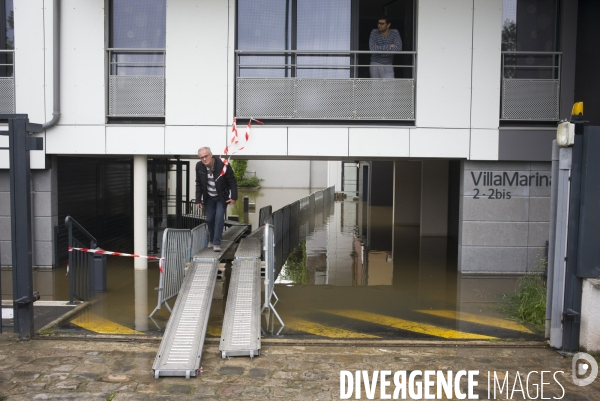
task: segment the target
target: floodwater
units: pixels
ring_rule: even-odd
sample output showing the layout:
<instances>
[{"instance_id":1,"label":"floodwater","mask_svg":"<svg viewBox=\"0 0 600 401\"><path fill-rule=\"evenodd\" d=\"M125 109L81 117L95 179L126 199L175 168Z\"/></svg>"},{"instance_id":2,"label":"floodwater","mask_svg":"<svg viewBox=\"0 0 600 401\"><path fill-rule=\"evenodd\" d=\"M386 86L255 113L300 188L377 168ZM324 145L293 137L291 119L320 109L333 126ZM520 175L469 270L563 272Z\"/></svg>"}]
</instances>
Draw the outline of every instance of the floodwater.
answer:
<instances>
[{"instance_id":1,"label":"floodwater","mask_svg":"<svg viewBox=\"0 0 600 401\"><path fill-rule=\"evenodd\" d=\"M309 218L308 228L282 268L275 285L275 294L279 298L274 307L286 326L281 326L272 313L264 316L263 323L264 335L287 338L420 339L540 339L540 333L533 327L526 327L506 318L500 311L498 302L504 294L512 293L516 286L516 277L463 275L456 271L457 245L444 237L420 237L419 226L393 226L391 207L369 207L365 202L348 199L335 202L331 210L319 211ZM150 320L148 316L157 305L157 290L160 275L157 263L150 262L147 271L133 271L133 259L108 256L107 291L97 295L92 306L83 313L56 329L57 332L94 332L104 334L130 334L151 335L160 334L165 328L170 314L164 306ZM244 217L241 200L229 213L238 215L257 227L259 208L271 204L274 210L308 195L309 190L262 189L244 193L255 207ZM35 271L34 288L41 293L43 300L68 300L68 280L66 266L50 271ZM212 304L207 336L220 336L226 300L215 299ZM10 272L2 272L4 299L10 291ZM172 308L174 299L168 302Z\"/></svg>"}]
</instances>

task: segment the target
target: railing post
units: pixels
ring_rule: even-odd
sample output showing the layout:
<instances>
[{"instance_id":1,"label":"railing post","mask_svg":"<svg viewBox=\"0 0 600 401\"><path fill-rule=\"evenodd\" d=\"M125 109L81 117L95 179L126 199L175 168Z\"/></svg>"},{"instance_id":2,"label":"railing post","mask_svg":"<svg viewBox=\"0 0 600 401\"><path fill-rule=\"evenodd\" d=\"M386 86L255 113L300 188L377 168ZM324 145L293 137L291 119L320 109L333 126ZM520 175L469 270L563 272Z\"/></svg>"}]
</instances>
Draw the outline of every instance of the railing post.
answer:
<instances>
[{"instance_id":1,"label":"railing post","mask_svg":"<svg viewBox=\"0 0 600 401\"><path fill-rule=\"evenodd\" d=\"M73 270L75 267L73 263L74 262L72 257L73 253L72 249L73 245L72 234L72 225L70 219L67 217L66 221L68 230L68 244L69 250L68 254L69 284L69 304L74 304L73 299L74 290L75 284L75 275Z\"/></svg>"}]
</instances>

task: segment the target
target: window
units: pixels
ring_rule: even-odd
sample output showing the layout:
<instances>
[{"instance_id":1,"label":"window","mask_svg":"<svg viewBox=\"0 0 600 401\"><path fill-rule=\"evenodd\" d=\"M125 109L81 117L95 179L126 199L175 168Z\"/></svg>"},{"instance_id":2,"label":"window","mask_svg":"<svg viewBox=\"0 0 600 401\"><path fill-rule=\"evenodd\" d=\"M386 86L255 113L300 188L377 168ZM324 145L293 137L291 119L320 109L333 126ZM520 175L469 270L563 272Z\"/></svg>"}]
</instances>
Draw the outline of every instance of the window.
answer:
<instances>
[{"instance_id":1,"label":"window","mask_svg":"<svg viewBox=\"0 0 600 401\"><path fill-rule=\"evenodd\" d=\"M166 0L110 0L109 64L109 117L164 117L164 88L166 33Z\"/></svg>"},{"instance_id":2,"label":"window","mask_svg":"<svg viewBox=\"0 0 600 401\"><path fill-rule=\"evenodd\" d=\"M14 77L14 23L13 0L4 0L0 2L0 95L0 113L12 114L15 110Z\"/></svg>"},{"instance_id":3,"label":"window","mask_svg":"<svg viewBox=\"0 0 600 401\"><path fill-rule=\"evenodd\" d=\"M558 0L503 0L502 33L502 65L501 120L542 121L558 121L559 113L560 78L561 55L559 51L558 28Z\"/></svg>"}]
</instances>

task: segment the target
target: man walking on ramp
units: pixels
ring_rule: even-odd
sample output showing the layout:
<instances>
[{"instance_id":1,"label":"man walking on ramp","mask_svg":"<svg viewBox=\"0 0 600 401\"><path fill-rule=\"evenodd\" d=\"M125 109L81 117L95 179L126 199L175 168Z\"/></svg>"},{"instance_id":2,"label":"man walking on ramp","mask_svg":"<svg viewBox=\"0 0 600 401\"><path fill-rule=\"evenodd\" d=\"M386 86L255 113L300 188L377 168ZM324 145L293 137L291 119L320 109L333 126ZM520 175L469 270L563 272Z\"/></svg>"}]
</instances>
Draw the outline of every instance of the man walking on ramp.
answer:
<instances>
[{"instance_id":1,"label":"man walking on ramp","mask_svg":"<svg viewBox=\"0 0 600 401\"><path fill-rule=\"evenodd\" d=\"M213 156L209 147L203 147L198 150L198 155L201 161L196 163L196 205L200 210L204 205L206 222L208 226L210 241L207 246L217 252L221 251L221 242L224 225L225 215L225 211L228 204L234 204L238 198L237 187L237 182L235 178L234 172L230 165L225 166L221 159Z\"/></svg>"}]
</instances>

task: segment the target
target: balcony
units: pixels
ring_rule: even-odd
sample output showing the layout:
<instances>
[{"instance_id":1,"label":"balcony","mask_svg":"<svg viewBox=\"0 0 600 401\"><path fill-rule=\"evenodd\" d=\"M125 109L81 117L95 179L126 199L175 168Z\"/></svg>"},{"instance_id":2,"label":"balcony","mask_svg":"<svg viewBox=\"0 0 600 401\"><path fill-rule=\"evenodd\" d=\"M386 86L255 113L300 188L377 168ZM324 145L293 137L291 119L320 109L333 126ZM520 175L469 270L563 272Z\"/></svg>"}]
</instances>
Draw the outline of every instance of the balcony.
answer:
<instances>
[{"instance_id":1,"label":"balcony","mask_svg":"<svg viewBox=\"0 0 600 401\"><path fill-rule=\"evenodd\" d=\"M0 50L0 114L15 114L15 93L14 70L14 50Z\"/></svg>"},{"instance_id":2,"label":"balcony","mask_svg":"<svg viewBox=\"0 0 600 401\"><path fill-rule=\"evenodd\" d=\"M501 121L559 121L560 72L562 52L538 52L502 51Z\"/></svg>"},{"instance_id":3,"label":"balcony","mask_svg":"<svg viewBox=\"0 0 600 401\"><path fill-rule=\"evenodd\" d=\"M373 53L389 54L389 52L345 51L261 51L237 50L236 55L236 116L241 117L252 117L269 119L317 119L358 120L386 120L415 121L415 100L416 52L395 52L398 64L393 65L397 78L389 79L377 79L369 78L369 55Z\"/></svg>"},{"instance_id":4,"label":"balcony","mask_svg":"<svg viewBox=\"0 0 600 401\"><path fill-rule=\"evenodd\" d=\"M108 49L109 74L108 79L108 117L132 117L136 118L151 117L164 117L165 113L165 49L116 49Z\"/></svg>"}]
</instances>

